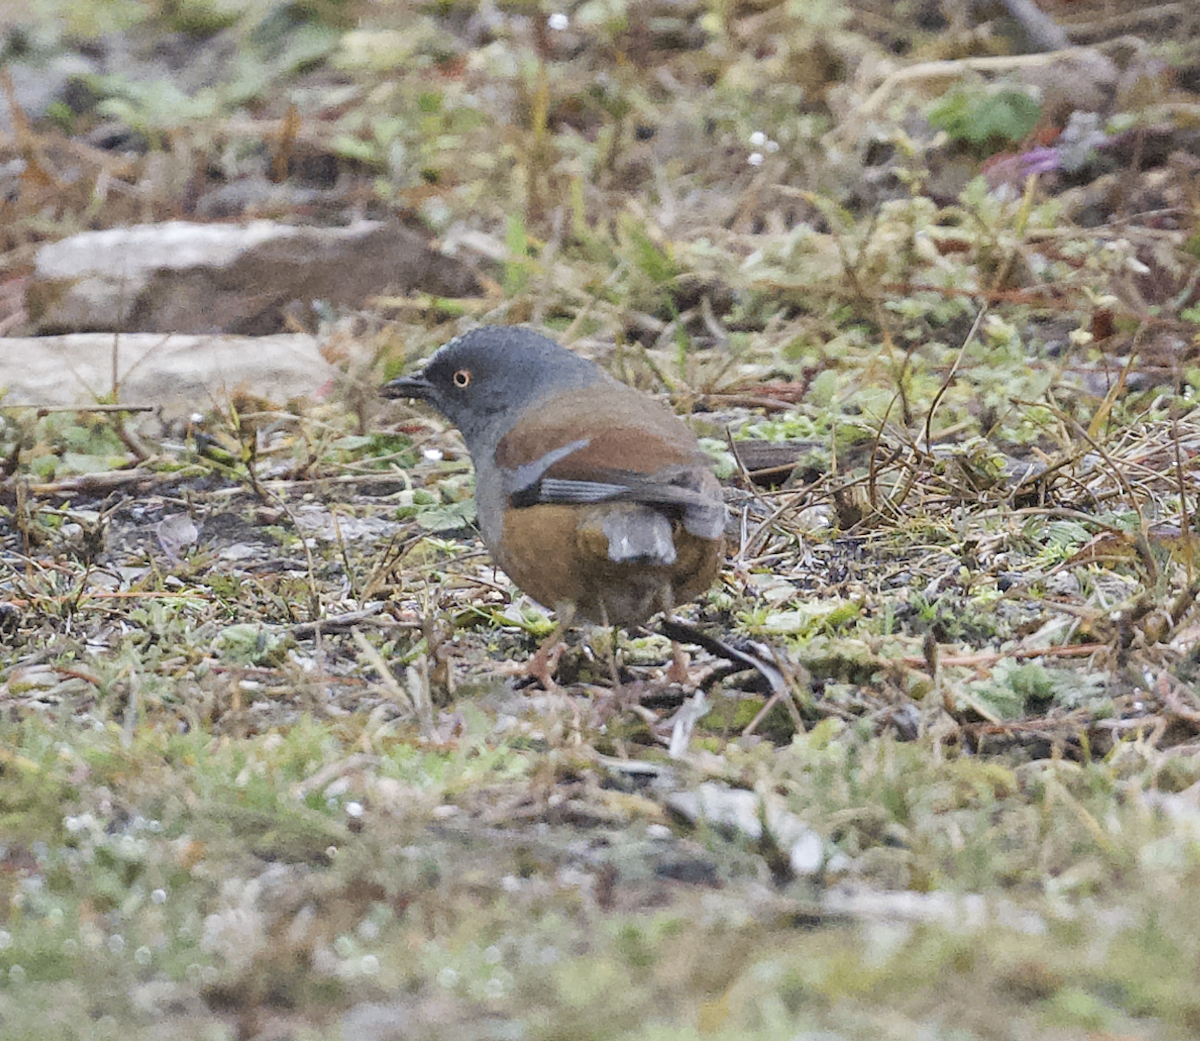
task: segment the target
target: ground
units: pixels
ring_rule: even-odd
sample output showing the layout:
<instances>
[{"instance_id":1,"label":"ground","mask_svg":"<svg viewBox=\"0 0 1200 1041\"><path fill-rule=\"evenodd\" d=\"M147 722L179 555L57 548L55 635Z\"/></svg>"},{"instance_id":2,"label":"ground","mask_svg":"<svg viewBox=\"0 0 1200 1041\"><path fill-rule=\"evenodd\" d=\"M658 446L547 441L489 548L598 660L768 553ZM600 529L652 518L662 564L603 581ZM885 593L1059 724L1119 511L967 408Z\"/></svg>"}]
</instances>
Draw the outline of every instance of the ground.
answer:
<instances>
[{"instance_id":1,"label":"ground","mask_svg":"<svg viewBox=\"0 0 1200 1041\"><path fill-rule=\"evenodd\" d=\"M475 272L478 293L452 299L425 291L263 309L264 330L311 333L337 378L290 402L242 386L179 414L134 411L119 389L72 409L3 408L0 430L0 1038L625 1038L1168 1039L1200 1033L1200 783L1196 592L1198 266L1196 167L1199 64L1189 5L1165 5L1143 26L1137 5L1077 3L1048 25L1087 49L1045 53L987 11L945 18L937 3L585 3L561 11L517 4L44 3L6 14L2 329L34 331L26 296L38 247L79 231L141 222L273 219L328 227L364 216L412 226ZM471 467L455 431L423 408L378 399L375 387L480 322L531 323L674 407L700 435L726 488L732 519L729 559L713 589L680 613L699 634L688 688L664 682L672 647L661 626L619 634L620 682L613 685L606 631L575 631L552 691L512 676L554 623L492 566L474 528Z\"/></svg>"}]
</instances>

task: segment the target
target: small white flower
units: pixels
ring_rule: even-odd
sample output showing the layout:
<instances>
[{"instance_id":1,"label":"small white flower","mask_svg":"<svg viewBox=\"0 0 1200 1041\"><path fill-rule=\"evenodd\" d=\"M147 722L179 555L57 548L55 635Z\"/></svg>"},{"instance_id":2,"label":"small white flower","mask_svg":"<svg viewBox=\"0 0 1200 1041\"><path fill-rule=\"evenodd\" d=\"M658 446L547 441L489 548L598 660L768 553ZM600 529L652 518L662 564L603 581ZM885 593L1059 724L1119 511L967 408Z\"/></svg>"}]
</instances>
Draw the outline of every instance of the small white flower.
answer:
<instances>
[{"instance_id":1,"label":"small white flower","mask_svg":"<svg viewBox=\"0 0 1200 1041\"><path fill-rule=\"evenodd\" d=\"M495 1000L504 996L506 989L504 982L500 979L496 977L492 977L485 983L484 990L485 996L491 999Z\"/></svg>"}]
</instances>

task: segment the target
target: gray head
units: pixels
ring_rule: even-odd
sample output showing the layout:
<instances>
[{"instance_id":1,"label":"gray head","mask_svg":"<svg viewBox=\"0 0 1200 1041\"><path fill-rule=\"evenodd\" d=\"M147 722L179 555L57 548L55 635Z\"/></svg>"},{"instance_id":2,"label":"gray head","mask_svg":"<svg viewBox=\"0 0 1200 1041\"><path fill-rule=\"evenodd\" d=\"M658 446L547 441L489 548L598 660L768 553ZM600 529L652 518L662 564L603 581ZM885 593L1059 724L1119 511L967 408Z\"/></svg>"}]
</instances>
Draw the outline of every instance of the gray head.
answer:
<instances>
[{"instance_id":1,"label":"gray head","mask_svg":"<svg viewBox=\"0 0 1200 1041\"><path fill-rule=\"evenodd\" d=\"M457 337L438 349L420 373L394 380L382 388L383 395L394 398L416 398L426 401L458 426L473 456L477 449L502 437L525 411L551 392L588 386L611 378L595 364L576 355L546 337L525 328L484 326Z\"/></svg>"}]
</instances>

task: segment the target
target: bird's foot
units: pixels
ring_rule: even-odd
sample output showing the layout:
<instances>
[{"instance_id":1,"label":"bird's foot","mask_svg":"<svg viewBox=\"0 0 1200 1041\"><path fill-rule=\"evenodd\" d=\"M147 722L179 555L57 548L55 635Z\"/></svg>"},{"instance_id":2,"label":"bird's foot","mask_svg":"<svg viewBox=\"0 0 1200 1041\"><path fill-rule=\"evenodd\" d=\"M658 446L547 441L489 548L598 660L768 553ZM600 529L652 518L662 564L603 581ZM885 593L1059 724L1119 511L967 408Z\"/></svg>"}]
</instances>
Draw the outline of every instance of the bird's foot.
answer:
<instances>
[{"instance_id":1,"label":"bird's foot","mask_svg":"<svg viewBox=\"0 0 1200 1041\"><path fill-rule=\"evenodd\" d=\"M565 643L556 635L541 645L535 653L526 663L526 674L540 683L546 691L558 691L558 685L554 678L559 662L566 647Z\"/></svg>"},{"instance_id":2,"label":"bird's foot","mask_svg":"<svg viewBox=\"0 0 1200 1041\"><path fill-rule=\"evenodd\" d=\"M503 662L497 668L497 672L502 675L525 679L536 680L547 692L556 692L561 689L553 677L567 645L556 635L544 642L530 658L523 662Z\"/></svg>"},{"instance_id":3,"label":"bird's foot","mask_svg":"<svg viewBox=\"0 0 1200 1041\"><path fill-rule=\"evenodd\" d=\"M672 640L672 661L666 672L666 678L669 683L676 684L686 687L691 686L690 657L679 642Z\"/></svg>"}]
</instances>

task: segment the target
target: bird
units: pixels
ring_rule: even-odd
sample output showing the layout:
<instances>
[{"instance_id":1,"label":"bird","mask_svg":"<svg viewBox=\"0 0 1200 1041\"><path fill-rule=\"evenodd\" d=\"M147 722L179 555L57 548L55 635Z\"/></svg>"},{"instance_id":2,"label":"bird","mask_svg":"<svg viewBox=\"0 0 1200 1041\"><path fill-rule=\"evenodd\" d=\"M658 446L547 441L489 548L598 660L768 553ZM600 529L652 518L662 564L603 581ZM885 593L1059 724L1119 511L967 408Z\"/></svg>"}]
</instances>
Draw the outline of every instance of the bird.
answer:
<instances>
[{"instance_id":1,"label":"bird","mask_svg":"<svg viewBox=\"0 0 1200 1041\"><path fill-rule=\"evenodd\" d=\"M483 325L449 341L435 352L419 372L392 380L380 389L385 397L416 399L428 404L459 428L474 467L478 529L494 562L522 591L557 614L557 627L530 661L528 671L548 688L553 686L551 652L574 621L629 628L699 597L713 585L723 559L727 513L720 484L694 434L669 407L612 377L606 370L530 328ZM681 679L687 664L676 644L671 679Z\"/></svg>"}]
</instances>

